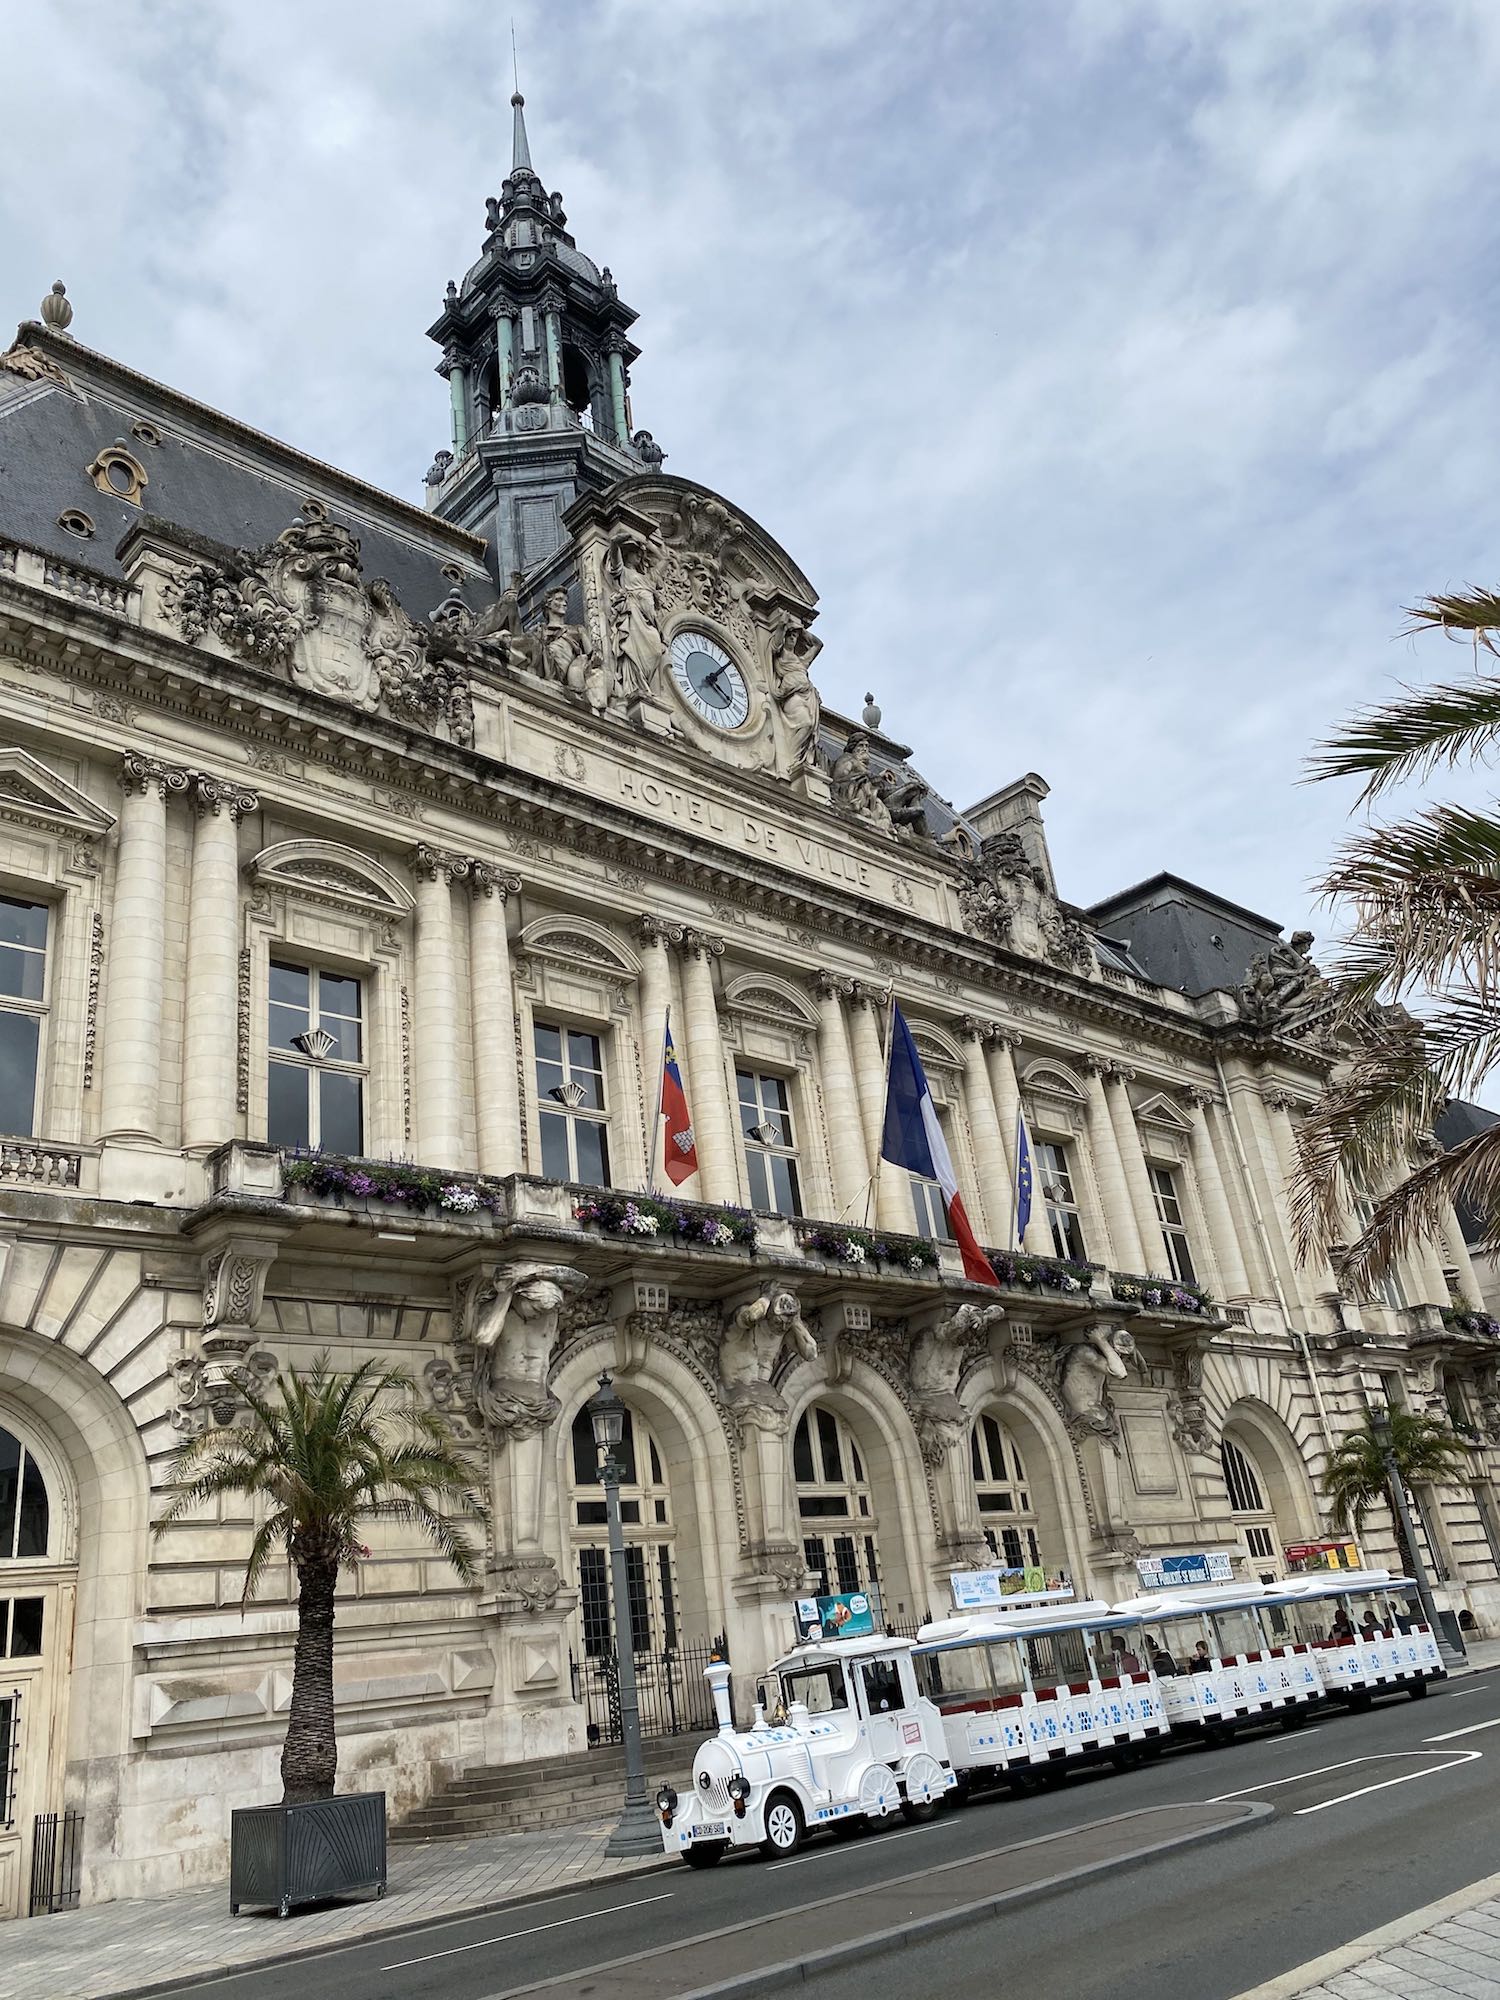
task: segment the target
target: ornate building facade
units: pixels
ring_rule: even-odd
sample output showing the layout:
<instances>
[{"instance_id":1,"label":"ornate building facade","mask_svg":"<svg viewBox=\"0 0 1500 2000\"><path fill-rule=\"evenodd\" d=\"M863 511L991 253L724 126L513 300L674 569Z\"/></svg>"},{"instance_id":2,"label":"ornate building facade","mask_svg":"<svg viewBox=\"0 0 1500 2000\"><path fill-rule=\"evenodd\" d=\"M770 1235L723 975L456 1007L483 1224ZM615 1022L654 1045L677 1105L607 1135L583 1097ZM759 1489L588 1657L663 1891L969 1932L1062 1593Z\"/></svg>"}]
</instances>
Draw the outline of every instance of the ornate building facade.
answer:
<instances>
[{"instance_id":1,"label":"ornate building facade","mask_svg":"<svg viewBox=\"0 0 1500 2000\"><path fill-rule=\"evenodd\" d=\"M223 1872L230 1807L271 1796L289 1689L293 1608L280 1580L241 1613L240 1568L253 1524L227 1510L152 1531L177 1441L281 1366L380 1357L451 1417L490 1479L494 1517L480 1590L389 1529L346 1583L336 1655L344 1783L384 1787L399 1818L456 1769L577 1749L610 1726L603 1505L582 1405L607 1367L631 1410L625 1525L643 1675L670 1705L695 1698L701 1647L722 1638L746 1680L788 1639L794 1593L869 1586L898 1627L942 1608L955 1567L1065 1568L1081 1591L1129 1594L1143 1552L1217 1549L1260 1571L1327 1529L1317 1484L1330 1448L1380 1395L1445 1409L1474 1437L1473 1480L1417 1499L1442 1602L1495 1617L1500 1353L1455 1226L1366 1301L1292 1256L1284 1191L1297 1121L1331 1061L1308 942L1167 875L1087 912L1064 900L1048 859L1041 778L1023 774L960 814L931 791L871 705L857 722L821 707L814 589L793 558L731 501L675 475L631 413L632 315L531 169L518 102L514 169L488 211L483 253L434 323L454 426L415 508L134 373L73 339L60 287L0 366L0 1556L0 1916L22 1908L35 1814L82 1812L86 1897L159 1890ZM893 993L913 1027L976 1228L997 1254L998 1290L965 1282L934 1190L879 1162L885 1007ZM660 1052L669 1008L700 1160L677 1200L651 1199ZM1012 1245L1012 1147L1025 1108L1039 1194L1023 1246ZM1395 1559L1382 1516L1367 1553Z\"/></svg>"}]
</instances>

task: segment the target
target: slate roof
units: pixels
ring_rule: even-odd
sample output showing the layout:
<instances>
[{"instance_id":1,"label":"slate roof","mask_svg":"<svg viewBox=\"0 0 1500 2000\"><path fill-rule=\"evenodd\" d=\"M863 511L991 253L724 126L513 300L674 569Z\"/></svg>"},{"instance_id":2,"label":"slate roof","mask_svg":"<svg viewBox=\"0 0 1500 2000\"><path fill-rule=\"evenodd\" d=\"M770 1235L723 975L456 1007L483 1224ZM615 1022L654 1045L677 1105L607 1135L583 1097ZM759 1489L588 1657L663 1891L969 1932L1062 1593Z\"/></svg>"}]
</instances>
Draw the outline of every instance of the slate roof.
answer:
<instances>
[{"instance_id":1,"label":"slate roof","mask_svg":"<svg viewBox=\"0 0 1500 2000\"><path fill-rule=\"evenodd\" d=\"M483 567L482 540L69 341L27 325L19 336L60 363L72 386L27 381L0 369L0 535L89 570L120 579L117 544L145 510L231 547L257 549L273 541L295 518L304 498L313 494L360 538L365 576L386 578L409 615L425 621L450 589L441 566L457 562L465 572L463 595L476 608L494 601L495 590ZM97 489L87 470L98 452L121 440L149 475L141 509ZM57 524L61 512L80 508L95 522L96 535L84 541ZM157 428L162 442L153 444L132 435L132 426L144 419Z\"/></svg>"},{"instance_id":2,"label":"slate roof","mask_svg":"<svg viewBox=\"0 0 1500 2000\"><path fill-rule=\"evenodd\" d=\"M1478 1105L1462 1100L1450 1100L1436 1121L1435 1128L1436 1135L1445 1150L1451 1150L1459 1144L1500 1121L1500 1115ZM1455 1203L1455 1210L1466 1242L1472 1245L1482 1240L1484 1231L1479 1214L1465 1203Z\"/></svg>"},{"instance_id":3,"label":"slate roof","mask_svg":"<svg viewBox=\"0 0 1500 2000\"><path fill-rule=\"evenodd\" d=\"M1281 926L1179 876L1164 872L1089 907L1087 914L1093 925L1125 946L1132 965L1158 984L1193 997L1244 983L1252 960L1280 938Z\"/></svg>"}]
</instances>

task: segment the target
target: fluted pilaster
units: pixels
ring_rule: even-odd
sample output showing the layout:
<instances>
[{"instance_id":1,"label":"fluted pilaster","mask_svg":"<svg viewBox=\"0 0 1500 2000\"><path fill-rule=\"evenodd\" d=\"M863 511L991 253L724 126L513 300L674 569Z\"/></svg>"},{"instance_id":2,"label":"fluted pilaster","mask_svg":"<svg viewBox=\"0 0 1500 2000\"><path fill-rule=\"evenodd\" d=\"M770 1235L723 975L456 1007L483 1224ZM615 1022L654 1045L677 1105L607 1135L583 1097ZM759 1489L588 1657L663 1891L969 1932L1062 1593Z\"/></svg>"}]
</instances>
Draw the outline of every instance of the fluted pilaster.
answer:
<instances>
[{"instance_id":1,"label":"fluted pilaster","mask_svg":"<svg viewBox=\"0 0 1500 2000\"><path fill-rule=\"evenodd\" d=\"M844 1009L855 982L822 971L813 978L812 987L819 1013L819 1066L831 1158L836 1212L842 1218L859 1220L871 1171Z\"/></svg>"},{"instance_id":2,"label":"fluted pilaster","mask_svg":"<svg viewBox=\"0 0 1500 2000\"><path fill-rule=\"evenodd\" d=\"M985 1055L984 1038L992 1024L967 1015L953 1024L964 1056L964 1091L965 1109L974 1143L975 1162L979 1181L977 1211L973 1217L975 1229L983 1241L1000 1248L1014 1248L1014 1207L1015 1191Z\"/></svg>"},{"instance_id":3,"label":"fluted pilaster","mask_svg":"<svg viewBox=\"0 0 1500 2000\"><path fill-rule=\"evenodd\" d=\"M460 1091L456 1056L457 996L452 893L453 884L467 877L469 859L421 844L410 857L417 880L417 923L415 971L414 1128L418 1157L423 1165L456 1167L464 1164L459 1113Z\"/></svg>"},{"instance_id":4,"label":"fluted pilaster","mask_svg":"<svg viewBox=\"0 0 1500 2000\"><path fill-rule=\"evenodd\" d=\"M210 1149L233 1138L236 1130L237 975L239 940L238 821L260 807L255 793L199 772L190 778L192 801L196 815L189 900L182 1086L182 1143L186 1149Z\"/></svg>"},{"instance_id":5,"label":"fluted pilaster","mask_svg":"<svg viewBox=\"0 0 1500 2000\"><path fill-rule=\"evenodd\" d=\"M1108 1237L1110 1258L1117 1268L1140 1272L1146 1264L1114 1121L1106 1093L1105 1080L1114 1066L1102 1058L1089 1057L1083 1063L1088 1114L1090 1149Z\"/></svg>"},{"instance_id":6,"label":"fluted pilaster","mask_svg":"<svg viewBox=\"0 0 1500 2000\"><path fill-rule=\"evenodd\" d=\"M672 1000L670 949L681 942L684 928L650 913L641 916L636 925L642 968L639 988L645 1101L643 1107L643 1127L648 1179L661 1179L660 1141L661 1137L660 1094L667 1012Z\"/></svg>"},{"instance_id":7,"label":"fluted pilaster","mask_svg":"<svg viewBox=\"0 0 1500 2000\"><path fill-rule=\"evenodd\" d=\"M740 1175L733 1114L726 1077L712 966L725 950L724 938L686 926L679 942L682 969L689 1100L697 1145L701 1189L708 1200L733 1203L740 1199Z\"/></svg>"},{"instance_id":8,"label":"fluted pilaster","mask_svg":"<svg viewBox=\"0 0 1500 2000\"><path fill-rule=\"evenodd\" d=\"M1139 1269L1150 1274L1169 1275L1170 1268L1143 1149L1128 1090L1135 1073L1129 1067L1114 1062L1106 1071L1105 1092L1136 1223L1144 1261Z\"/></svg>"},{"instance_id":9,"label":"fluted pilaster","mask_svg":"<svg viewBox=\"0 0 1500 2000\"><path fill-rule=\"evenodd\" d=\"M101 1069L101 1136L159 1140L166 896L166 801L169 794L184 794L190 778L186 770L134 752L123 759L121 777L124 800L120 818L110 938L110 955Z\"/></svg>"},{"instance_id":10,"label":"fluted pilaster","mask_svg":"<svg viewBox=\"0 0 1500 2000\"><path fill-rule=\"evenodd\" d=\"M520 879L483 860L470 861L466 876L472 897L470 919L470 974L475 1118L480 1171L494 1175L508 1175L522 1168L515 1013L507 924L508 898L520 894Z\"/></svg>"},{"instance_id":11,"label":"fluted pilaster","mask_svg":"<svg viewBox=\"0 0 1500 2000\"><path fill-rule=\"evenodd\" d=\"M908 1174L881 1158L886 1092L886 1058L880 1038L880 1018L890 1002L887 990L855 981L850 995L852 1056L867 1154L874 1179L873 1215L880 1228L910 1233L916 1225Z\"/></svg>"},{"instance_id":12,"label":"fluted pilaster","mask_svg":"<svg viewBox=\"0 0 1500 2000\"><path fill-rule=\"evenodd\" d=\"M1211 1093L1193 1088L1188 1093L1191 1120L1190 1151L1195 1187L1208 1236L1205 1261L1211 1267L1207 1276L1225 1298L1249 1297L1251 1288L1239 1245L1237 1232L1208 1123L1208 1108L1212 1100Z\"/></svg>"}]
</instances>

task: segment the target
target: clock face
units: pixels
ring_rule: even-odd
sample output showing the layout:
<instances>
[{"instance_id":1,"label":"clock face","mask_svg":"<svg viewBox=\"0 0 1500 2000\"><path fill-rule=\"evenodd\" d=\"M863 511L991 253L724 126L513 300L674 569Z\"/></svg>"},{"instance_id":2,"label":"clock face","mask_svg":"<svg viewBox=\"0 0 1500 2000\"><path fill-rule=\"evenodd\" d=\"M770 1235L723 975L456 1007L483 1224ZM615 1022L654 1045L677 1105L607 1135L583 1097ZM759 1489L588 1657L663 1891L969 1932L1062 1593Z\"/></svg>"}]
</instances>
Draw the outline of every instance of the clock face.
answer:
<instances>
[{"instance_id":1,"label":"clock face","mask_svg":"<svg viewBox=\"0 0 1500 2000\"><path fill-rule=\"evenodd\" d=\"M700 719L721 732L739 729L749 719L750 693L741 670L717 642L703 633L689 631L678 634L671 642L668 661L671 678L683 700Z\"/></svg>"}]
</instances>

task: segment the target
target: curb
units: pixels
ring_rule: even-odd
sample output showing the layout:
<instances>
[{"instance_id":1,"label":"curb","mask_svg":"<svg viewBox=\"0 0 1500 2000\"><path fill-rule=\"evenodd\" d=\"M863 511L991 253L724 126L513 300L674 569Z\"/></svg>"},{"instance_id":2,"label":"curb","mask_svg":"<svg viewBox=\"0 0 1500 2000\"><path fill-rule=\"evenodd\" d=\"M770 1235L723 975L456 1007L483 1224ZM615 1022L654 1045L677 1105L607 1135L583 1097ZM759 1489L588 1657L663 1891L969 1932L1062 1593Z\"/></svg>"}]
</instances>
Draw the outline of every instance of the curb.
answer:
<instances>
[{"instance_id":1,"label":"curb","mask_svg":"<svg viewBox=\"0 0 1500 2000\"><path fill-rule=\"evenodd\" d=\"M1176 1848L1239 1833L1275 1815L1272 1806L1255 1801L1241 1803L1237 1816L1217 1826L1167 1836L1117 1857L1086 1863L946 1911L852 1939L843 1944L758 1968L733 1979L681 1992L676 2000L749 2000L843 1966L981 1922L1027 1900L1051 1895L1088 1876L1136 1867ZM649 1948L504 1992L504 2000L520 2000L586 1979L597 1980L616 1970L670 1954L675 1946ZM1146 1820L1200 1800L1124 1812L986 1852L990 1854L1011 1854L1048 1845L1082 1832L1130 1820ZM696 1946L849 1900L848 1891L681 1940L680 1946ZM968 1855L868 1887L896 1890L904 1883L952 1871L987 1856Z\"/></svg>"},{"instance_id":2,"label":"curb","mask_svg":"<svg viewBox=\"0 0 1500 2000\"><path fill-rule=\"evenodd\" d=\"M1500 1872L1486 1877L1442 1899L1419 1908L1264 1983L1233 1996L1233 2000L1288 2000L1347 1972L1443 1922L1500 1895Z\"/></svg>"},{"instance_id":3,"label":"curb","mask_svg":"<svg viewBox=\"0 0 1500 2000\"><path fill-rule=\"evenodd\" d=\"M607 1876L595 1876L493 1898L438 1915L412 1918L336 1939L325 1939L268 1953L249 1959L220 1961L168 1979L86 1994L80 1989L62 1995L60 2000L154 2000L154 1996L183 1992L232 1975L246 1976L274 1967L340 1953L362 1945L425 1932L456 1922L463 1922L518 1906L540 1904L572 1894L636 1880L675 1865L677 1857L665 1855Z\"/></svg>"}]
</instances>

